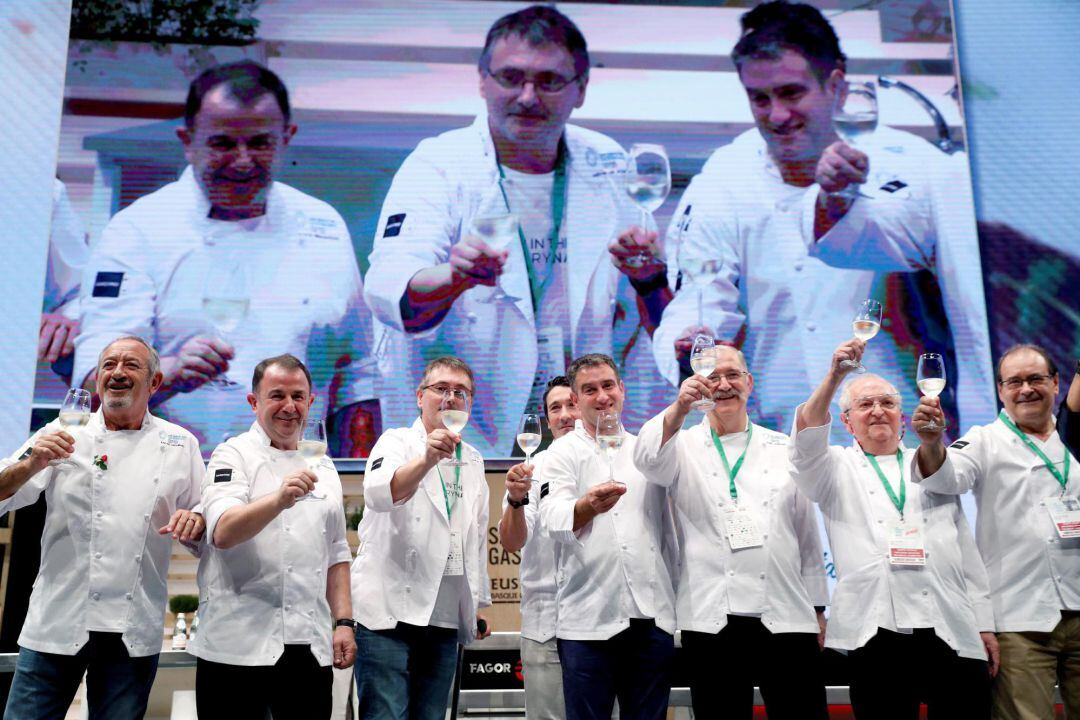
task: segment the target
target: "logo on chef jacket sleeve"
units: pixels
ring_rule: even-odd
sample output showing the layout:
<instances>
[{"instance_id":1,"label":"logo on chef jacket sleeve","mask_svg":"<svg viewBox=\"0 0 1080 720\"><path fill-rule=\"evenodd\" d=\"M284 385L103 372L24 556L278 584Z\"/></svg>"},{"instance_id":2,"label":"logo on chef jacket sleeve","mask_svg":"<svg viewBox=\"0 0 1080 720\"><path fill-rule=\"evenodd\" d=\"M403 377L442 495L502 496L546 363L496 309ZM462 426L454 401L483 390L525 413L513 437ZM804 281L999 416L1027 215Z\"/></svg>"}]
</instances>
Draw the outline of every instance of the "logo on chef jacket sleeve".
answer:
<instances>
[{"instance_id":1,"label":"logo on chef jacket sleeve","mask_svg":"<svg viewBox=\"0 0 1080 720\"><path fill-rule=\"evenodd\" d=\"M399 235L402 229L406 216L405 212L388 217L384 230L383 237L386 238L395 237Z\"/></svg>"}]
</instances>

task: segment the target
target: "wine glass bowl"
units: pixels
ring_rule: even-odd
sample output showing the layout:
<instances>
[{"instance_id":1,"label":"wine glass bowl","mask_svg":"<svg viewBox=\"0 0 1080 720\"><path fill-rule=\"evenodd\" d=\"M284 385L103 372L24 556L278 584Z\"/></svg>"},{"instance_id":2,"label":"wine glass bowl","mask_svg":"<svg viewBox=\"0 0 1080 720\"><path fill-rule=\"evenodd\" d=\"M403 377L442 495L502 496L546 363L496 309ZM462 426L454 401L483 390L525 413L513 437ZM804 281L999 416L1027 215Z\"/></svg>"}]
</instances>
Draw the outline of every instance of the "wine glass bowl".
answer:
<instances>
[{"instance_id":1,"label":"wine glass bowl","mask_svg":"<svg viewBox=\"0 0 1080 720\"><path fill-rule=\"evenodd\" d=\"M91 392L82 388L71 388L67 391L58 416L58 421L65 431L70 433L84 426L89 422L91 415ZM69 459L49 461L49 466L69 466L75 464Z\"/></svg>"},{"instance_id":2,"label":"wine glass bowl","mask_svg":"<svg viewBox=\"0 0 1080 720\"><path fill-rule=\"evenodd\" d=\"M696 375L707 378L712 374L716 367L717 361L715 347L715 339L710 335L702 333L695 336L691 350L690 361L691 368ZM709 397L704 397L693 402L692 406L703 411L713 407L714 401Z\"/></svg>"},{"instance_id":3,"label":"wine glass bowl","mask_svg":"<svg viewBox=\"0 0 1080 720\"><path fill-rule=\"evenodd\" d=\"M606 456L609 472L609 481L616 484L625 485L625 483L614 479L613 468L614 461L623 444L624 432L619 415L616 411L611 410L598 412L596 423L596 439L599 449Z\"/></svg>"},{"instance_id":4,"label":"wine glass bowl","mask_svg":"<svg viewBox=\"0 0 1080 720\"><path fill-rule=\"evenodd\" d=\"M841 83L836 94L832 111L832 119L834 130L849 145L857 147L864 138L876 130L879 116L876 88L873 82L846 81ZM851 184L843 190L831 194L838 197L854 198L867 196L859 191L859 185Z\"/></svg>"},{"instance_id":5,"label":"wine glass bowl","mask_svg":"<svg viewBox=\"0 0 1080 720\"><path fill-rule=\"evenodd\" d=\"M326 455L328 446L325 424L321 419L308 418L305 423L298 445L298 451L307 464L309 469L314 473L322 458ZM325 493L321 494L314 490L297 499L297 501L326 498Z\"/></svg>"},{"instance_id":6,"label":"wine glass bowl","mask_svg":"<svg viewBox=\"0 0 1080 720\"><path fill-rule=\"evenodd\" d=\"M625 188L629 197L641 211L641 227L644 231L648 225L648 217L662 206L671 189L671 179L670 162L664 146L655 144L633 144L630 149L627 160L625 179ZM641 252L626 259L626 264L635 267L640 267L656 259L649 252Z\"/></svg>"},{"instance_id":7,"label":"wine glass bowl","mask_svg":"<svg viewBox=\"0 0 1080 720\"><path fill-rule=\"evenodd\" d=\"M945 363L943 357L937 353L924 353L919 357L917 372L917 384L923 395L934 398L938 397L945 387L947 382ZM936 421L931 420L919 429L926 430L944 429Z\"/></svg>"},{"instance_id":8,"label":"wine glass bowl","mask_svg":"<svg viewBox=\"0 0 1080 720\"><path fill-rule=\"evenodd\" d=\"M868 343L880 330L883 308L879 300L867 299L860 306L852 322L853 336ZM867 372L866 368L860 361L844 360L841 365L852 368L854 372L861 374Z\"/></svg>"},{"instance_id":9,"label":"wine glass bowl","mask_svg":"<svg viewBox=\"0 0 1080 720\"><path fill-rule=\"evenodd\" d=\"M525 464L529 464L531 457L540 446L542 439L542 429L539 415L534 413L524 413L520 422L516 438L519 447L525 455Z\"/></svg>"},{"instance_id":10,"label":"wine glass bowl","mask_svg":"<svg viewBox=\"0 0 1080 720\"><path fill-rule=\"evenodd\" d=\"M440 420L447 429L456 434L460 435L468 423L469 415L469 394L460 389L449 389L443 393L440 405ZM440 464L451 467L459 467L468 463L455 457L440 462Z\"/></svg>"}]
</instances>

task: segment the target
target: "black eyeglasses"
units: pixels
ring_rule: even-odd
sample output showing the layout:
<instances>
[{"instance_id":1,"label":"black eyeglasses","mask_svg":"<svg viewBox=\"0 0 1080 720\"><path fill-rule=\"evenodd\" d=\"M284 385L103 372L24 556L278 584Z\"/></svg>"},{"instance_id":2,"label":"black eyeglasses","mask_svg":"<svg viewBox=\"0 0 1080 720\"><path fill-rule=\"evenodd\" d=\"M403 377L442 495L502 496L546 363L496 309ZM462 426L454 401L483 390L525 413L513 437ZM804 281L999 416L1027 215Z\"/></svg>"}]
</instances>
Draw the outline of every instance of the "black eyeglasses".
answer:
<instances>
[{"instance_id":1,"label":"black eyeglasses","mask_svg":"<svg viewBox=\"0 0 1080 720\"><path fill-rule=\"evenodd\" d=\"M555 93L559 92L581 77L581 74L567 78L556 72L544 71L531 76L523 71L512 68L507 68L493 72L489 67L484 71L501 87L508 90L522 90L526 83L532 83L536 91L547 93Z\"/></svg>"}]
</instances>

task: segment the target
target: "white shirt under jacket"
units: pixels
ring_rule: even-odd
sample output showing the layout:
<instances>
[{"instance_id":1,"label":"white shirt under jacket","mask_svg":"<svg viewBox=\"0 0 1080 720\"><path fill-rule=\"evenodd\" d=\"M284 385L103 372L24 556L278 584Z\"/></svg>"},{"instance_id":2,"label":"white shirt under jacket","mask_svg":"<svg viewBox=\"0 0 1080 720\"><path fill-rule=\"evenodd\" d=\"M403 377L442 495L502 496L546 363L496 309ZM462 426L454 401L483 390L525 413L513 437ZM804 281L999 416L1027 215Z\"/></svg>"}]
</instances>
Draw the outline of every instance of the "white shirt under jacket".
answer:
<instances>
[{"instance_id":1,"label":"white shirt under jacket","mask_svg":"<svg viewBox=\"0 0 1080 720\"><path fill-rule=\"evenodd\" d=\"M100 409L83 428L63 428L57 420L47 424L10 456L0 462L0 470L12 465L25 455L41 435L64 430L76 438L70 465L49 466L29 479L12 497L0 502L0 514L31 505L44 493L48 506L41 541L40 567L31 596L18 645L32 650L69 656L76 654L88 640L90 631L119 632L131 657L155 656L161 649L167 591L167 576L174 543L171 536L157 533L178 509L192 509L197 505L204 468L196 438L185 429L147 413L139 430L107 431ZM108 469L102 469L93 462L100 457Z\"/></svg>"},{"instance_id":2,"label":"white shirt under jacket","mask_svg":"<svg viewBox=\"0 0 1080 720\"><path fill-rule=\"evenodd\" d=\"M1080 610L1080 539L1059 539L1044 502L1048 498L1061 496L1063 489L1044 464L999 418L989 425L974 427L948 449L944 465L930 477L912 476L924 489L951 495L973 491L977 507L976 540L988 573L996 627L998 632L1052 631L1061 618L1061 609ZM1055 431L1045 443L1029 435L1062 473L1066 449ZM1080 463L1073 457L1065 495L1075 498L1080 494Z\"/></svg>"},{"instance_id":3,"label":"white shirt under jacket","mask_svg":"<svg viewBox=\"0 0 1080 720\"><path fill-rule=\"evenodd\" d=\"M352 599L355 618L369 630L392 629L400 622L423 627L430 624L449 555L452 529L461 533L464 565L464 591L459 601L458 638L463 645L475 640L476 610L491 605L486 553L489 510L489 492L482 458L474 447L464 443L461 456L469 463L460 470L462 496L453 504L452 521L447 515L439 467L433 468L425 475L414 494L395 503L391 495L390 481L398 468L425 453L427 434L419 417L411 427L390 429L379 438L369 457L364 480L365 513L358 529L360 548L352 567ZM454 468L440 468L447 482L453 482Z\"/></svg>"},{"instance_id":4,"label":"white shirt under jacket","mask_svg":"<svg viewBox=\"0 0 1080 720\"><path fill-rule=\"evenodd\" d=\"M313 468L318 478L315 493L326 498L302 500L279 514L251 539L225 550L210 544L201 559L198 572L200 628L189 649L194 656L210 661L243 666L274 665L284 652L284 644L308 644L319 665L328 666L332 663L332 633L333 619L327 598L327 571L331 566L352 560L346 537L341 482L331 460L325 457ZM250 430L217 447L210 460L203 487L207 539L211 539L223 513L278 491L286 475L309 466L299 452L275 449L257 421Z\"/></svg>"},{"instance_id":5,"label":"white shirt under jacket","mask_svg":"<svg viewBox=\"0 0 1080 720\"><path fill-rule=\"evenodd\" d=\"M614 462L614 478L626 483L627 491L610 511L597 516L575 533L573 529L574 505L592 487L609 481L608 463L579 420L572 432L555 441L546 452L543 485L547 483L549 492L540 505L542 523L551 537L560 543L556 552L557 612L557 638L572 640L606 640L629 627L630 618L653 619L659 629L671 634L675 631L674 593L669 568L665 558L665 519L668 513L666 488L648 482L633 464L635 436L627 432Z\"/></svg>"},{"instance_id":6,"label":"white shirt under jacket","mask_svg":"<svg viewBox=\"0 0 1080 720\"><path fill-rule=\"evenodd\" d=\"M542 484L545 480L544 467L547 451L534 455L531 461L533 468L533 479L528 495L530 503L523 507L527 531L527 542L520 552L519 579L521 590L520 614L521 618L521 636L542 643L556 636L557 594L555 559L556 543L546 531L540 517L540 509ZM507 499L504 494L503 505L504 513L508 506Z\"/></svg>"},{"instance_id":7,"label":"white shirt under jacket","mask_svg":"<svg viewBox=\"0 0 1080 720\"><path fill-rule=\"evenodd\" d=\"M994 630L986 573L957 497L927 492L906 477L905 521L923 526L927 565L920 567L889 565L887 530L900 516L859 446L828 446L830 424L792 433L790 448L795 482L801 492L820 505L839 577L833 593L825 646L849 651L863 646L882 628L893 631L929 628L961 656L985 661L986 653L978 632ZM893 488L899 486L899 468L894 455L876 458ZM910 466L916 451L907 447L903 451L904 465Z\"/></svg>"},{"instance_id":8,"label":"white shirt under jacket","mask_svg":"<svg viewBox=\"0 0 1080 720\"><path fill-rule=\"evenodd\" d=\"M679 629L716 634L727 624L728 613L759 616L770 632L819 632L814 606L828 605L822 546L812 503L793 485L787 452L788 436L755 424L749 448L736 479L737 505L751 514L762 532L764 545L732 551L724 533L723 511L732 504L728 475L713 442L708 417L689 430L680 430L661 447L664 417L662 413L646 423L638 437L634 455L635 465L651 482L668 488L674 507L676 530L682 559L677 569L676 617ZM732 467L746 445L746 430L721 436Z\"/></svg>"}]
</instances>

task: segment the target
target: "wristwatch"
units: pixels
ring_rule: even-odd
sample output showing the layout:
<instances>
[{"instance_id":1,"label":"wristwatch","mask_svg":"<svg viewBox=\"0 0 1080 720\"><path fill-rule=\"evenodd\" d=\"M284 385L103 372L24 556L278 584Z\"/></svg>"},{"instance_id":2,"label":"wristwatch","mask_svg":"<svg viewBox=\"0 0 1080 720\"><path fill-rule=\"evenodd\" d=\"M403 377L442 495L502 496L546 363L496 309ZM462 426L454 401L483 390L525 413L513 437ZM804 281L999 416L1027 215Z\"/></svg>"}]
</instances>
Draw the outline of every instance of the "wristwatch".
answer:
<instances>
[{"instance_id":1,"label":"wristwatch","mask_svg":"<svg viewBox=\"0 0 1080 720\"><path fill-rule=\"evenodd\" d=\"M529 504L529 498L527 494L522 500L516 501L508 496L507 501L509 506L515 509L517 509Z\"/></svg>"},{"instance_id":2,"label":"wristwatch","mask_svg":"<svg viewBox=\"0 0 1080 720\"><path fill-rule=\"evenodd\" d=\"M355 631L357 627L357 623L354 619L350 618L342 618L335 621L334 627L349 627Z\"/></svg>"}]
</instances>

